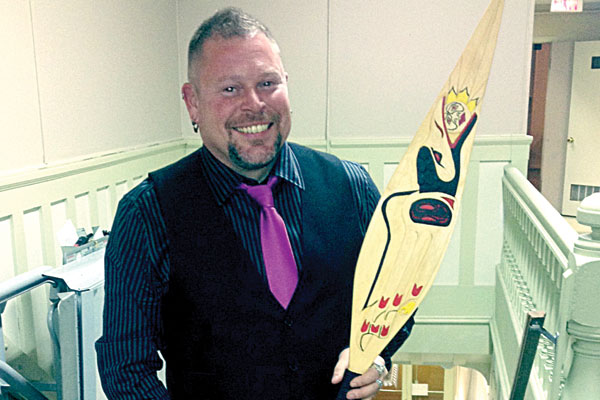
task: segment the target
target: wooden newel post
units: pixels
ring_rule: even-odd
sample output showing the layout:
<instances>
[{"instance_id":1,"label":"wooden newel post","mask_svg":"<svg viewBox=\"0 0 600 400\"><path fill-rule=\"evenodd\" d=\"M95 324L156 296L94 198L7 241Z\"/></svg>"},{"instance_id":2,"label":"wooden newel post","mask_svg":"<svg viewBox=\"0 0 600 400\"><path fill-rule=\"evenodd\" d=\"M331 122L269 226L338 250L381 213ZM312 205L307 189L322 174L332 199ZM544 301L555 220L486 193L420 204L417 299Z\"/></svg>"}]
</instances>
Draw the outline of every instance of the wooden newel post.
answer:
<instances>
[{"instance_id":1,"label":"wooden newel post","mask_svg":"<svg viewBox=\"0 0 600 400\"><path fill-rule=\"evenodd\" d=\"M568 334L572 339L572 361L570 370L567 375L561 399L568 400L600 398L600 193L596 193L583 200L577 212L578 223L592 227L592 233L580 235L574 246L573 254L569 257L569 267L575 274L573 293L566 330Z\"/></svg>"}]
</instances>

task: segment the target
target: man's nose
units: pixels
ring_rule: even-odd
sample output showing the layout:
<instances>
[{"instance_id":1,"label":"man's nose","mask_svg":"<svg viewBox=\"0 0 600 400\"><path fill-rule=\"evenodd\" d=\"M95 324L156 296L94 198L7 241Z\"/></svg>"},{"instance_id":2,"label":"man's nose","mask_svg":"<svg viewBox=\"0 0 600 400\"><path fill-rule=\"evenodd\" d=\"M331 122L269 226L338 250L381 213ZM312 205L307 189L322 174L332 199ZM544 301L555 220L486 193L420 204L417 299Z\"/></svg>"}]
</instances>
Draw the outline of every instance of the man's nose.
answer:
<instances>
[{"instance_id":1,"label":"man's nose","mask_svg":"<svg viewBox=\"0 0 600 400\"><path fill-rule=\"evenodd\" d=\"M249 111L256 112L263 111L265 104L259 93L255 89L251 89L246 91L243 98L242 109L244 111Z\"/></svg>"}]
</instances>

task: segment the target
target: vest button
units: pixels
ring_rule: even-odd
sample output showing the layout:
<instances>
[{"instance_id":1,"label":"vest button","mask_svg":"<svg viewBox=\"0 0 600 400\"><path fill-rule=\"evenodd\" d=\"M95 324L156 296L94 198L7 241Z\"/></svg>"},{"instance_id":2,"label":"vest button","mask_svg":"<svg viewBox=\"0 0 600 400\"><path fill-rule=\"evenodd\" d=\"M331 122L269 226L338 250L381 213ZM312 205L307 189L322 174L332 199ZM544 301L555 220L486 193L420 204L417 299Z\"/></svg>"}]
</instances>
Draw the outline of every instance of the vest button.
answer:
<instances>
[{"instance_id":1,"label":"vest button","mask_svg":"<svg viewBox=\"0 0 600 400\"><path fill-rule=\"evenodd\" d=\"M294 372L296 372L298 369L298 365L294 362L290 362L288 365L289 369Z\"/></svg>"},{"instance_id":2,"label":"vest button","mask_svg":"<svg viewBox=\"0 0 600 400\"><path fill-rule=\"evenodd\" d=\"M292 327L293 323L293 320L289 317L284 320L284 324L289 327Z\"/></svg>"}]
</instances>

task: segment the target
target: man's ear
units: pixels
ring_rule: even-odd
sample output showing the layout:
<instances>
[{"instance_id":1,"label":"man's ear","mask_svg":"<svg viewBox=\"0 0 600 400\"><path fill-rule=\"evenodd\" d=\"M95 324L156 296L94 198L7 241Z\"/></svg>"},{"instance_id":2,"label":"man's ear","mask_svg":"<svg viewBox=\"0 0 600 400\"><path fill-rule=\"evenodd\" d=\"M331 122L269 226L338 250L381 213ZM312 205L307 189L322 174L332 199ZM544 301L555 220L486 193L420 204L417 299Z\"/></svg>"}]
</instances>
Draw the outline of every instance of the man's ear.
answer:
<instances>
[{"instance_id":1,"label":"man's ear","mask_svg":"<svg viewBox=\"0 0 600 400\"><path fill-rule=\"evenodd\" d=\"M188 82L183 85L181 90L182 92L183 99L186 105L191 121L197 123L198 121L198 97L196 91L194 87L191 83Z\"/></svg>"}]
</instances>

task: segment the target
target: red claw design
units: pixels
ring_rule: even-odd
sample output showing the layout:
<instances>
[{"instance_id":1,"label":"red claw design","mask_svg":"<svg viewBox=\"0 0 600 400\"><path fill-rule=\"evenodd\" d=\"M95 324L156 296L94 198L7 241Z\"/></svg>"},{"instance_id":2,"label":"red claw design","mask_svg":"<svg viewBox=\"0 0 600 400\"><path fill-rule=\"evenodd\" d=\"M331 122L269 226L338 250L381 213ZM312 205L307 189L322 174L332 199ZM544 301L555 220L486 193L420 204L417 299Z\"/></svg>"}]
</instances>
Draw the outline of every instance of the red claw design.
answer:
<instances>
[{"instance_id":1,"label":"red claw design","mask_svg":"<svg viewBox=\"0 0 600 400\"><path fill-rule=\"evenodd\" d=\"M403 296L401 295L396 294L394 299L393 302L393 306L396 307L400 305Z\"/></svg>"},{"instance_id":2,"label":"red claw design","mask_svg":"<svg viewBox=\"0 0 600 400\"><path fill-rule=\"evenodd\" d=\"M383 326L382 329L381 333L381 337L385 337L387 336L389 332L389 328L391 327L387 326Z\"/></svg>"},{"instance_id":3,"label":"red claw design","mask_svg":"<svg viewBox=\"0 0 600 400\"><path fill-rule=\"evenodd\" d=\"M363 323L363 324L361 328L361 332L363 333L367 332L370 324L369 324L366 319Z\"/></svg>"},{"instance_id":4,"label":"red claw design","mask_svg":"<svg viewBox=\"0 0 600 400\"><path fill-rule=\"evenodd\" d=\"M388 302L390 298L384 299L383 295L379 303L379 308L383 309L384 308L386 307Z\"/></svg>"},{"instance_id":5,"label":"red claw design","mask_svg":"<svg viewBox=\"0 0 600 400\"><path fill-rule=\"evenodd\" d=\"M377 334L379 330L380 326L379 325L375 326L376 325L371 325L371 332Z\"/></svg>"},{"instance_id":6,"label":"red claw design","mask_svg":"<svg viewBox=\"0 0 600 400\"><path fill-rule=\"evenodd\" d=\"M415 283L412 290L412 295L415 297L419 295L423 287L423 286L416 287L418 286Z\"/></svg>"}]
</instances>

